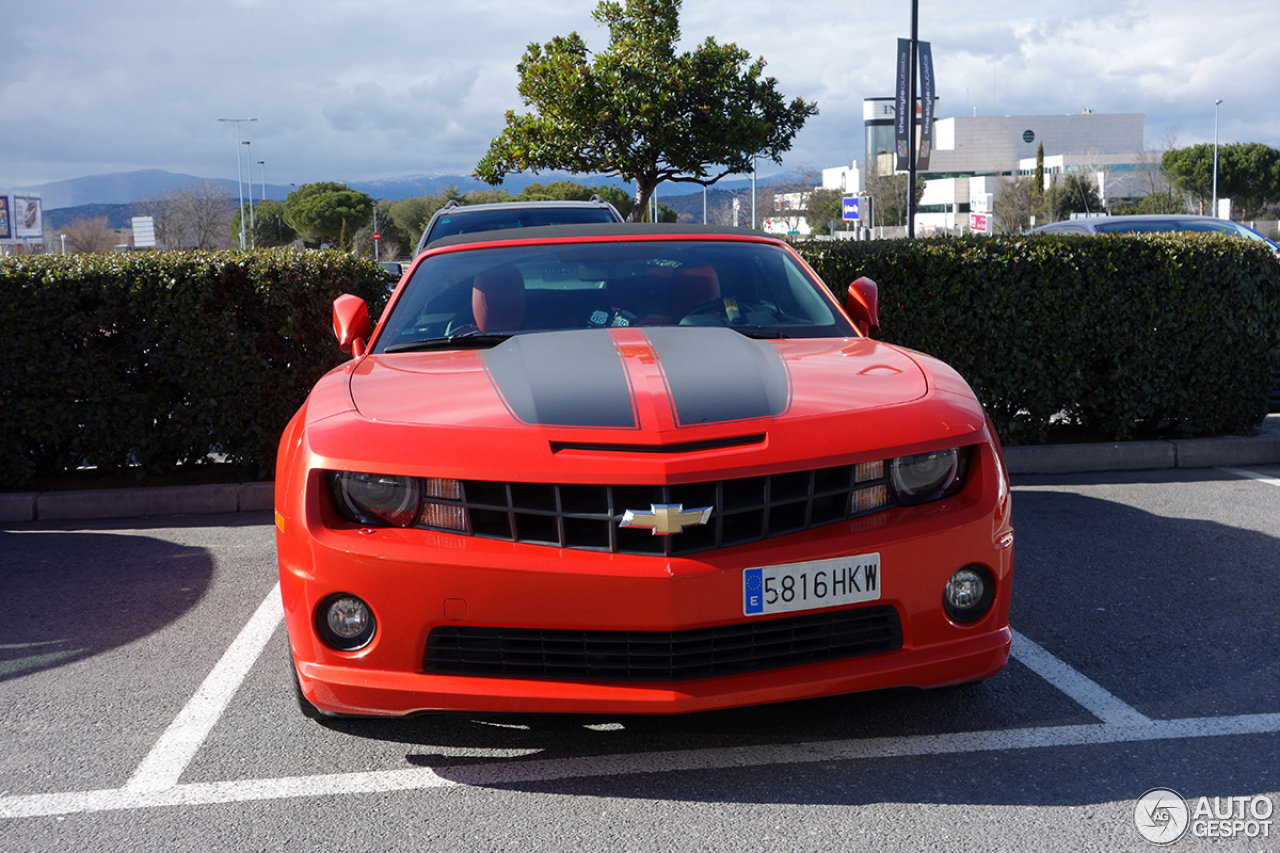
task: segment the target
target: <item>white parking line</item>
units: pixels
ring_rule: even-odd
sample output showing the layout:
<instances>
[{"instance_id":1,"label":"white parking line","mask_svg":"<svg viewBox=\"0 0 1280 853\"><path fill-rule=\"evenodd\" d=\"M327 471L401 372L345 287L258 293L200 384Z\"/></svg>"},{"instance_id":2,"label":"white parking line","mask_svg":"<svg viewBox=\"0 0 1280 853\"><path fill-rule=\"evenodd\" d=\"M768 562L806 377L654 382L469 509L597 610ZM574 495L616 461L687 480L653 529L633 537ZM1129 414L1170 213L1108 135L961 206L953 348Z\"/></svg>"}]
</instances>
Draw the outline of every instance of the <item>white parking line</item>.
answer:
<instances>
[{"instance_id":1,"label":"white parking line","mask_svg":"<svg viewBox=\"0 0 1280 853\"><path fill-rule=\"evenodd\" d=\"M1252 479L1270 485L1280 487L1280 478L1270 476L1244 469L1228 468L1223 468L1219 469L1228 473L1244 478Z\"/></svg>"},{"instance_id":2,"label":"white parking line","mask_svg":"<svg viewBox=\"0 0 1280 853\"><path fill-rule=\"evenodd\" d=\"M781 765L918 756L938 756L981 752L1275 733L1280 731L1280 713L1159 721L1136 725L1104 724L1029 728L922 736L840 740L797 744L702 749L558 759L516 761L387 771L179 785L162 790L120 789L0 798L0 819L171 806L216 804L278 799L422 790L462 786L492 787L641 774L707 771Z\"/></svg>"},{"instance_id":3,"label":"white parking line","mask_svg":"<svg viewBox=\"0 0 1280 853\"><path fill-rule=\"evenodd\" d=\"M1121 725L1149 725L1153 721L1124 702L1081 673L1060 660L1026 637L1015 630L1013 634L1012 656L1105 723Z\"/></svg>"},{"instance_id":4,"label":"white parking line","mask_svg":"<svg viewBox=\"0 0 1280 853\"><path fill-rule=\"evenodd\" d=\"M204 682L122 788L65 793L0 796L0 819L190 805L198 805L458 787L495 787L596 777L714 770L808 763L1151 741L1280 733L1280 713L1167 720L1151 720L1015 630L1011 655L1101 720L1101 724L1041 727L904 737L893 737L554 759L515 760L439 767L206 783L178 784L179 778L212 729L281 621L283 615L278 584L267 596Z\"/></svg>"},{"instance_id":5,"label":"white parking line","mask_svg":"<svg viewBox=\"0 0 1280 853\"><path fill-rule=\"evenodd\" d=\"M283 617L280 587L277 583L207 677L124 786L127 791L155 791L174 787L252 667Z\"/></svg>"}]
</instances>

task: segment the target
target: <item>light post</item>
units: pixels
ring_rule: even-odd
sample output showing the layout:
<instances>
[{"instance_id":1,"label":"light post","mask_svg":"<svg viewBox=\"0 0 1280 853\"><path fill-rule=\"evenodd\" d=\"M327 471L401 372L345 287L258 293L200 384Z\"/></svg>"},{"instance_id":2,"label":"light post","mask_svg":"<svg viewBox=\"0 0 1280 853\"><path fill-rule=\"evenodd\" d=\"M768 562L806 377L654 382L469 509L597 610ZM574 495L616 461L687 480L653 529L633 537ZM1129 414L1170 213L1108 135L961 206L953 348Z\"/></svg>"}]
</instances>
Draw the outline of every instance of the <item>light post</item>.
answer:
<instances>
[{"instance_id":1,"label":"light post","mask_svg":"<svg viewBox=\"0 0 1280 853\"><path fill-rule=\"evenodd\" d=\"M256 241L254 235L254 216L252 196L252 186L251 167L252 163L251 154L251 143L246 140L243 144L246 148L246 158L250 165L250 172L248 184L249 190L249 204L248 208L249 220L249 230L250 246L256 249ZM241 215L242 221L244 212L242 208Z\"/></svg>"},{"instance_id":2,"label":"light post","mask_svg":"<svg viewBox=\"0 0 1280 853\"><path fill-rule=\"evenodd\" d=\"M757 155L753 153L752 162L753 167L752 176L752 229L757 228L756 201L756 188L757 172L756 159Z\"/></svg>"},{"instance_id":3,"label":"light post","mask_svg":"<svg viewBox=\"0 0 1280 853\"><path fill-rule=\"evenodd\" d=\"M909 60L909 92L907 100L907 107L909 114L907 119L909 152L908 159L907 209L908 213L907 237L915 239L915 188L917 165L917 149L918 145L915 114L917 93L917 69L919 44L918 39L918 0L912 0L911 33Z\"/></svg>"},{"instance_id":4,"label":"light post","mask_svg":"<svg viewBox=\"0 0 1280 853\"><path fill-rule=\"evenodd\" d=\"M262 192L261 201L266 201L265 168L265 161L256 161L260 167L261 184Z\"/></svg>"},{"instance_id":5,"label":"light post","mask_svg":"<svg viewBox=\"0 0 1280 853\"><path fill-rule=\"evenodd\" d=\"M240 153L241 145L239 124L243 122L256 122L257 118L235 119L219 118L218 122L230 122L235 123L237 143L236 147L237 153L237 164L239 199L241 215L240 233L239 231L241 249L245 249L245 238L243 218L244 197L243 188L243 181L240 157Z\"/></svg>"},{"instance_id":6,"label":"light post","mask_svg":"<svg viewBox=\"0 0 1280 853\"><path fill-rule=\"evenodd\" d=\"M1212 205L1211 216L1218 217L1217 187L1218 167L1218 125L1219 107L1223 99L1215 99L1215 128L1214 147Z\"/></svg>"}]
</instances>

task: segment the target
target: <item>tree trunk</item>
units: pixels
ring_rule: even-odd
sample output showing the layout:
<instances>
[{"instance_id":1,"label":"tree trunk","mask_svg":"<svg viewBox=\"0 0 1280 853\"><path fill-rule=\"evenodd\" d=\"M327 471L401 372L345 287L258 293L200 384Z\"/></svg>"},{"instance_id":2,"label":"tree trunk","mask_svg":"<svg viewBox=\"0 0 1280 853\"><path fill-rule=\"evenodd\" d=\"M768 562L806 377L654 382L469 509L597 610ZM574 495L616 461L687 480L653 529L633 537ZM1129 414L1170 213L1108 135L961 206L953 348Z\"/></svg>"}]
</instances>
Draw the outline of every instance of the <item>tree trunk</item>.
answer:
<instances>
[{"instance_id":1,"label":"tree trunk","mask_svg":"<svg viewBox=\"0 0 1280 853\"><path fill-rule=\"evenodd\" d=\"M635 205L627 218L629 222L650 222L648 215L649 202L656 187L657 183L656 179L646 176L636 176L636 185Z\"/></svg>"}]
</instances>

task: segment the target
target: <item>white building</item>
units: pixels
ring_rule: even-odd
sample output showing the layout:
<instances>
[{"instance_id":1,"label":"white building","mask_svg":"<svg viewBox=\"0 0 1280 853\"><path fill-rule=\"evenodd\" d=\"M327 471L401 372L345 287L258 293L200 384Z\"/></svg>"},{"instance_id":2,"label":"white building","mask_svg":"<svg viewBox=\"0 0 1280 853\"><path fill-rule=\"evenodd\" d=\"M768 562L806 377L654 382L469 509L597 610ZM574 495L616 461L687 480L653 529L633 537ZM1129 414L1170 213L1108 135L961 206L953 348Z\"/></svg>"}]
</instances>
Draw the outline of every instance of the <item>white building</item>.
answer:
<instances>
[{"instance_id":1,"label":"white building","mask_svg":"<svg viewBox=\"0 0 1280 853\"><path fill-rule=\"evenodd\" d=\"M917 234L927 234L942 229L954 231L967 225L969 212L979 212L970 201L998 195L1001 185L1019 175L1034 174L1038 149L1044 148L1046 186L1062 173L1083 172L1095 177L1104 200L1141 198L1152 191L1152 158L1144 155L1143 114L1098 114L1086 109L1078 114L1038 116L950 117L934 121L934 144L928 168L916 172L926 179L926 189L916 213ZM874 98L863 101L868 163L874 163L879 174L895 173L894 106L893 98Z\"/></svg>"}]
</instances>

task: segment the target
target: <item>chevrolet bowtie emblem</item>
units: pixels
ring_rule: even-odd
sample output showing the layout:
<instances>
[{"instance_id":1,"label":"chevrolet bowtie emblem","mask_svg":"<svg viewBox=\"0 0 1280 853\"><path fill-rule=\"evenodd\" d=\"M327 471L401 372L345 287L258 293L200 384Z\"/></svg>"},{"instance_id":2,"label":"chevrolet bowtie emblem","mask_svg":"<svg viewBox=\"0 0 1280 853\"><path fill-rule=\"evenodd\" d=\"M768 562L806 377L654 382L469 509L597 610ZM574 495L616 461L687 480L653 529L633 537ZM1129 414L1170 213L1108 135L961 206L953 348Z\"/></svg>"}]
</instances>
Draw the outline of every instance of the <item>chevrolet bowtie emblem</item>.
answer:
<instances>
[{"instance_id":1,"label":"chevrolet bowtie emblem","mask_svg":"<svg viewBox=\"0 0 1280 853\"><path fill-rule=\"evenodd\" d=\"M621 521L621 527L650 528L653 535L669 535L682 533L685 526L702 525L708 523L713 507L706 507L684 510L683 504L651 504L651 511L626 510Z\"/></svg>"}]
</instances>

